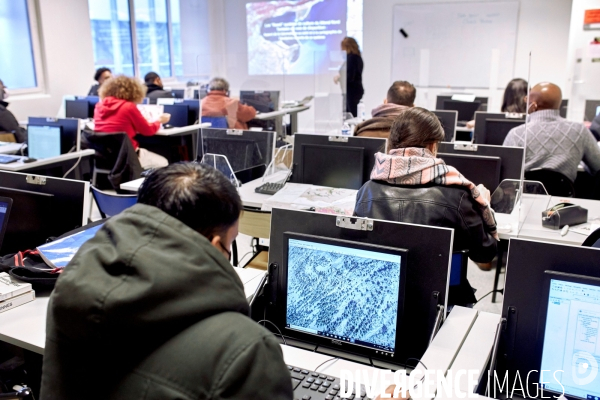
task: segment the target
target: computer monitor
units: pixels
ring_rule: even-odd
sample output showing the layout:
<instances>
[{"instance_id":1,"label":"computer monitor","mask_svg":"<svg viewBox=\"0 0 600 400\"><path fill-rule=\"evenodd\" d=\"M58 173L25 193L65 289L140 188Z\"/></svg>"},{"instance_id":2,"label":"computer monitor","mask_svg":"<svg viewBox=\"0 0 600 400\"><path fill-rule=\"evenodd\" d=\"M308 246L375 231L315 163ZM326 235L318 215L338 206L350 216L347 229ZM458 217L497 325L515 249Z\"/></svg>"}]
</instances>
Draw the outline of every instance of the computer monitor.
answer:
<instances>
[{"instance_id":1,"label":"computer monitor","mask_svg":"<svg viewBox=\"0 0 600 400\"><path fill-rule=\"evenodd\" d=\"M498 146L487 145L463 146L461 144L441 142L438 146L438 154L442 153L464 155L485 156L490 157L497 157L501 159L500 176L500 182L506 179L513 179L520 180L522 171L523 163L524 149L520 147ZM463 171L459 169L459 171L467 176ZM493 188L487 188L493 191Z\"/></svg>"},{"instance_id":2,"label":"computer monitor","mask_svg":"<svg viewBox=\"0 0 600 400\"><path fill-rule=\"evenodd\" d=\"M510 130L525 123L525 114L510 115L509 117L506 113L498 113L476 112L475 115L475 123L473 135L473 142L478 144L497 145L502 146L505 138Z\"/></svg>"},{"instance_id":3,"label":"computer monitor","mask_svg":"<svg viewBox=\"0 0 600 400\"><path fill-rule=\"evenodd\" d=\"M501 161L500 157L483 156L467 154L451 154L438 152L437 157L443 159L446 164L455 168L464 176L476 185L482 184L492 192L496 189L500 182Z\"/></svg>"},{"instance_id":4,"label":"computer monitor","mask_svg":"<svg viewBox=\"0 0 600 400\"><path fill-rule=\"evenodd\" d=\"M163 105L165 113L170 113L171 117L168 124L175 127L184 127L189 125L189 107L185 104L177 103L172 105Z\"/></svg>"},{"instance_id":5,"label":"computer monitor","mask_svg":"<svg viewBox=\"0 0 600 400\"><path fill-rule=\"evenodd\" d=\"M351 189L358 189L370 179L370 175L375 161L375 152L385 152L387 140L382 138L335 136L304 134L299 133L294 136L293 173L290 181L294 183L301 183ZM358 170L362 167L362 172Z\"/></svg>"},{"instance_id":6,"label":"computer monitor","mask_svg":"<svg viewBox=\"0 0 600 400\"><path fill-rule=\"evenodd\" d=\"M563 99L561 102L560 111L560 115L562 118L566 118L567 117L568 105L569 100L567 99Z\"/></svg>"},{"instance_id":7,"label":"computer monitor","mask_svg":"<svg viewBox=\"0 0 600 400\"><path fill-rule=\"evenodd\" d=\"M0 178L1 196L13 199L12 216L9 221L3 245L0 251L2 255L35 248L35 246L43 244L48 237L57 236L86 224L89 214L90 201L89 182L4 171L0 171ZM10 232L20 232L17 236Z\"/></svg>"},{"instance_id":8,"label":"computer monitor","mask_svg":"<svg viewBox=\"0 0 600 400\"><path fill-rule=\"evenodd\" d=\"M596 116L600 113L600 100L586 100L585 105L585 121L593 121Z\"/></svg>"},{"instance_id":9,"label":"computer monitor","mask_svg":"<svg viewBox=\"0 0 600 400\"><path fill-rule=\"evenodd\" d=\"M55 200L53 194L42 193L5 187L3 182L0 188L0 196L11 199L13 205L12 210L13 216L19 216L19 218L14 217L8 220L5 238L0 249L0 254L4 255L21 251L32 249L39 245L44 244L49 237L52 236L52 227L55 221L58 217L54 208Z\"/></svg>"},{"instance_id":10,"label":"computer monitor","mask_svg":"<svg viewBox=\"0 0 600 400\"><path fill-rule=\"evenodd\" d=\"M87 102L88 107L87 116L83 117L78 117L72 116L75 118L93 118L96 104L101 100L98 96L76 96L76 101L83 101ZM83 115L83 110L81 109L80 115ZM67 112L66 118L70 117Z\"/></svg>"},{"instance_id":11,"label":"computer monitor","mask_svg":"<svg viewBox=\"0 0 600 400\"><path fill-rule=\"evenodd\" d=\"M334 339L347 351L360 354L375 354L393 357L398 347L402 345L397 339L398 333L403 327L403 317L407 250L373 245L364 243L293 233L284 233L284 261L283 270L286 277L286 312L285 331L295 331L294 335L307 338L311 342L330 343Z\"/></svg>"},{"instance_id":12,"label":"computer monitor","mask_svg":"<svg viewBox=\"0 0 600 400\"><path fill-rule=\"evenodd\" d=\"M73 149L78 150L80 149L80 130L79 119L71 118L60 119L43 117L29 117L28 121L28 125L50 126L57 127L62 127L61 142L61 154L65 154L69 152Z\"/></svg>"},{"instance_id":13,"label":"computer monitor","mask_svg":"<svg viewBox=\"0 0 600 400\"><path fill-rule=\"evenodd\" d=\"M502 146L506 137L510 131L514 128L524 124L525 122L524 120L502 119L486 119L485 141L480 144L497 145ZM476 135L476 143L480 143L477 137Z\"/></svg>"},{"instance_id":14,"label":"computer monitor","mask_svg":"<svg viewBox=\"0 0 600 400\"><path fill-rule=\"evenodd\" d=\"M185 89L172 89L171 92L172 92L172 96L177 99L184 99Z\"/></svg>"},{"instance_id":15,"label":"computer monitor","mask_svg":"<svg viewBox=\"0 0 600 400\"><path fill-rule=\"evenodd\" d=\"M65 104L66 108L66 118L74 118L85 119L89 118L89 104L87 100L66 100Z\"/></svg>"},{"instance_id":16,"label":"computer monitor","mask_svg":"<svg viewBox=\"0 0 600 400\"><path fill-rule=\"evenodd\" d=\"M454 141L456 129L458 118L458 112L454 110L434 110L433 113L437 116L441 123L445 133L445 137L444 141L449 142Z\"/></svg>"},{"instance_id":17,"label":"computer monitor","mask_svg":"<svg viewBox=\"0 0 600 400\"><path fill-rule=\"evenodd\" d=\"M240 91L240 102L246 105L252 106L258 111L262 113L266 113L278 110L279 108L279 99L280 91Z\"/></svg>"},{"instance_id":18,"label":"computer monitor","mask_svg":"<svg viewBox=\"0 0 600 400\"><path fill-rule=\"evenodd\" d=\"M453 100L454 95L440 95L436 96L436 110L444 110L444 101L449 100ZM481 103L480 107L477 111L487 111L488 102L488 98L486 97L475 97L473 101Z\"/></svg>"},{"instance_id":19,"label":"computer monitor","mask_svg":"<svg viewBox=\"0 0 600 400\"><path fill-rule=\"evenodd\" d=\"M546 379L540 376L539 383L543 389L559 396L563 394L572 398L587 399L596 399L600 397L599 363L600 359L600 278L553 271L545 271L544 287L545 291L540 312L540 330L541 361L539 370L548 371Z\"/></svg>"},{"instance_id":20,"label":"computer monitor","mask_svg":"<svg viewBox=\"0 0 600 400\"><path fill-rule=\"evenodd\" d=\"M0 197L0 249L2 249L3 238L4 238L8 223L11 211L12 205L12 199L7 197Z\"/></svg>"},{"instance_id":21,"label":"computer monitor","mask_svg":"<svg viewBox=\"0 0 600 400\"><path fill-rule=\"evenodd\" d=\"M474 102L467 102L455 100L444 100L443 105L443 110L454 110L458 112L458 121L469 121L473 119L475 112L481 107L481 103L476 101Z\"/></svg>"},{"instance_id":22,"label":"computer monitor","mask_svg":"<svg viewBox=\"0 0 600 400\"><path fill-rule=\"evenodd\" d=\"M31 124L27 126L28 138L28 147L27 145L28 156L37 159L42 159L56 157L63 154L61 147L62 126L57 126L35 125Z\"/></svg>"},{"instance_id":23,"label":"computer monitor","mask_svg":"<svg viewBox=\"0 0 600 400\"><path fill-rule=\"evenodd\" d=\"M198 100L185 99L181 103L177 103L179 104L188 106L188 125L194 125L200 118L200 104Z\"/></svg>"},{"instance_id":24,"label":"computer monitor","mask_svg":"<svg viewBox=\"0 0 600 400\"><path fill-rule=\"evenodd\" d=\"M203 155L208 153L224 155L228 160L234 172L237 172L261 165L268 165L272 160L274 155L276 139L275 132L267 131L249 131L222 129L202 129L197 151L198 160L202 159Z\"/></svg>"}]
</instances>

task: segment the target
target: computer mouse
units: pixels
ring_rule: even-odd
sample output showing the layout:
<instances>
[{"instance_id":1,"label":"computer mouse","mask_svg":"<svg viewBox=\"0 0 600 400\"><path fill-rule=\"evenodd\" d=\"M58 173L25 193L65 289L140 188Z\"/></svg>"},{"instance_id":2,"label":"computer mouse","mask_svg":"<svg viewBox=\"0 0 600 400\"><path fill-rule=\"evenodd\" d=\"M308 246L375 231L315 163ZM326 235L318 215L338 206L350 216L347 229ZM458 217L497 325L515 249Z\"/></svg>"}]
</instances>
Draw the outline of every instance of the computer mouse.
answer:
<instances>
[{"instance_id":1,"label":"computer mouse","mask_svg":"<svg viewBox=\"0 0 600 400\"><path fill-rule=\"evenodd\" d=\"M169 124L166 124L162 126L164 127L162 128L167 129L171 129L175 127Z\"/></svg>"},{"instance_id":2,"label":"computer mouse","mask_svg":"<svg viewBox=\"0 0 600 400\"><path fill-rule=\"evenodd\" d=\"M37 159L29 157L27 158L22 159L23 163L31 163L37 161Z\"/></svg>"}]
</instances>

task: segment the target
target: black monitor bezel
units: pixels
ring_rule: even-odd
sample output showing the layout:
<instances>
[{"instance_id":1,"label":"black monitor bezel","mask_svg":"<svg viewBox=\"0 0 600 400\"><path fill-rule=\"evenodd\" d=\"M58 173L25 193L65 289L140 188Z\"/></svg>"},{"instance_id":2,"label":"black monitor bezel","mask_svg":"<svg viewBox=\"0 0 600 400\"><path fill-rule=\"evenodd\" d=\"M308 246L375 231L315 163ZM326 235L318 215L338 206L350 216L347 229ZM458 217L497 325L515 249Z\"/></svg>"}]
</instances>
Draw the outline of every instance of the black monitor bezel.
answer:
<instances>
[{"instance_id":1,"label":"black monitor bezel","mask_svg":"<svg viewBox=\"0 0 600 400\"><path fill-rule=\"evenodd\" d=\"M32 127L43 127L58 128L59 130L60 149L60 153L59 156L68 153L69 151L72 147L66 148L67 144L67 141L63 140L64 131L64 127L61 125L49 125L39 124L35 123L37 124L28 124L27 128L28 140L29 142L29 128ZM29 149L30 147L28 142L28 155L33 156L29 154Z\"/></svg>"},{"instance_id":2,"label":"black monitor bezel","mask_svg":"<svg viewBox=\"0 0 600 400\"><path fill-rule=\"evenodd\" d=\"M12 207L13 199L8 197L4 197L0 196L0 203L4 203L8 204L4 219L2 223L2 225L0 225L0 249L2 248L2 244L8 225L10 214Z\"/></svg>"},{"instance_id":3,"label":"black monitor bezel","mask_svg":"<svg viewBox=\"0 0 600 400\"><path fill-rule=\"evenodd\" d=\"M538 332L536 346L537 363L541 372L545 332L549 301L550 287L552 279L600 287L600 278L551 270L545 270L543 279L541 303L538 316ZM575 396L570 394L564 393L566 398L574 400L586 400L587 398ZM534 378L536 378L534 382L539 383L539 374L537 371ZM559 395L564 394L550 390L545 391Z\"/></svg>"},{"instance_id":4,"label":"black monitor bezel","mask_svg":"<svg viewBox=\"0 0 600 400\"><path fill-rule=\"evenodd\" d=\"M511 130L521 125L525 124L525 119L520 119L504 118L505 119L499 118L485 118L485 139L483 144L502 146L506 137ZM489 142L489 136L490 138L489 131L490 123L509 124L515 125L511 127L504 137L502 143L498 144Z\"/></svg>"},{"instance_id":5,"label":"black monitor bezel","mask_svg":"<svg viewBox=\"0 0 600 400\"><path fill-rule=\"evenodd\" d=\"M283 335L289 338L350 353L392 361L396 363L404 363L405 360L396 359L398 347L402 346L402 327L408 325L403 322L404 310L405 290L408 249L376 245L355 241L336 239L313 235L291 232L283 232L283 252L282 267L280 272L283 284L279 288L280 292L277 296L283 306L279 308L279 319ZM287 304L288 264L289 243L290 239L302 240L338 246L349 245L355 248L363 250L384 252L388 254L400 255L401 259L400 266L400 278L398 302L398 311L396 327L395 349L394 353L385 352L339 340L318 336L287 328Z\"/></svg>"},{"instance_id":6,"label":"black monitor bezel","mask_svg":"<svg viewBox=\"0 0 600 400\"><path fill-rule=\"evenodd\" d=\"M481 107L482 103L478 101L469 102L457 100L447 99L443 100L443 105L442 109L446 111L451 111L449 110L457 111L458 115L457 117L459 121L468 121L474 119L475 115L475 114L479 109ZM446 107L451 106L451 103L463 105L476 106L473 111L473 115L464 119L460 119L460 110L452 109L453 108L448 108Z\"/></svg>"},{"instance_id":7,"label":"black monitor bezel","mask_svg":"<svg viewBox=\"0 0 600 400\"><path fill-rule=\"evenodd\" d=\"M494 173L497 182L494 187L490 187L492 186L483 184L493 193L500 183L502 161L501 157L497 156L490 156L474 154L449 153L440 152L436 154L441 159L448 158L447 156L466 159L488 161L495 161L496 167ZM484 183L482 182L476 182L470 179L467 175L468 171L464 171L457 169L464 177L470 180L476 185ZM447 165L452 166L452 164L448 163L447 164L445 159L444 161Z\"/></svg>"},{"instance_id":8,"label":"black monitor bezel","mask_svg":"<svg viewBox=\"0 0 600 400\"><path fill-rule=\"evenodd\" d=\"M90 118L90 102L86 99L70 99L65 101L65 114L67 118L74 118L85 119ZM69 106L72 105L81 105L82 109L84 104L85 106L85 116L73 116L69 115ZM79 111L84 111L82 110L76 110Z\"/></svg>"},{"instance_id":9,"label":"black monitor bezel","mask_svg":"<svg viewBox=\"0 0 600 400\"><path fill-rule=\"evenodd\" d=\"M355 152L360 156L357 160L357 167L360 171L360 177L349 177L354 180L358 180L359 184L352 187L344 186L330 186L337 188L353 189L358 190L364 184L363 179L364 167L365 147L349 146L342 146L308 143L304 143L300 145L301 161L301 171L302 183L313 184L323 186L327 186L314 181L308 182L308 178L306 176L307 169L312 167L312 163L306 163L307 150L310 148L314 149L323 148L328 150L335 149L341 149L350 152ZM336 161L333 159L332 163Z\"/></svg>"},{"instance_id":10,"label":"black monitor bezel","mask_svg":"<svg viewBox=\"0 0 600 400\"><path fill-rule=\"evenodd\" d=\"M451 128L451 134L448 130L443 124L442 127L445 133L445 137L444 141L451 142L455 141L456 135L456 131L458 120L458 111L454 110L434 110L433 113L437 116L441 123L448 121L444 121L450 119L445 117L453 116L453 125Z\"/></svg>"}]
</instances>

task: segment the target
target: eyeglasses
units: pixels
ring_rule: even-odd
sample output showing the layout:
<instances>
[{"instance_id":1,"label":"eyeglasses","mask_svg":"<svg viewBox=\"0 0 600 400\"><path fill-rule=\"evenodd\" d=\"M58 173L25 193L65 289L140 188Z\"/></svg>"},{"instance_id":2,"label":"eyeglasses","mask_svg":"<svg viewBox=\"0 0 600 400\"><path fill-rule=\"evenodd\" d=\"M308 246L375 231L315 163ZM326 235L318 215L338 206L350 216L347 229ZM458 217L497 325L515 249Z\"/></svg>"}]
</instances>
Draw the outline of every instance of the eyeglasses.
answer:
<instances>
[{"instance_id":1,"label":"eyeglasses","mask_svg":"<svg viewBox=\"0 0 600 400\"><path fill-rule=\"evenodd\" d=\"M231 261L231 251L228 250L226 246L224 246L224 245L220 240L219 243L222 248L227 254L228 261Z\"/></svg>"}]
</instances>

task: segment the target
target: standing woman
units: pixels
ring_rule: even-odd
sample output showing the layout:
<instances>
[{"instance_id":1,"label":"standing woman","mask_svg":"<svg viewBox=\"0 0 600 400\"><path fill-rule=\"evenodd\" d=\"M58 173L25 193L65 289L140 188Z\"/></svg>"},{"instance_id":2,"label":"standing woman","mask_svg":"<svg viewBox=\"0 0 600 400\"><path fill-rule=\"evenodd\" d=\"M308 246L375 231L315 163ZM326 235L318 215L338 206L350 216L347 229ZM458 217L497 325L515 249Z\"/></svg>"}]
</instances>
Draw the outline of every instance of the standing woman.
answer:
<instances>
[{"instance_id":1,"label":"standing woman","mask_svg":"<svg viewBox=\"0 0 600 400\"><path fill-rule=\"evenodd\" d=\"M350 112L355 117L357 117L357 107L364 93L362 82L363 62L358 44L354 38L350 37L345 37L341 43L341 49L347 53L347 59L345 64L341 67L340 72L334 79L335 83L340 82L345 98L345 106L346 112Z\"/></svg>"}]
</instances>

